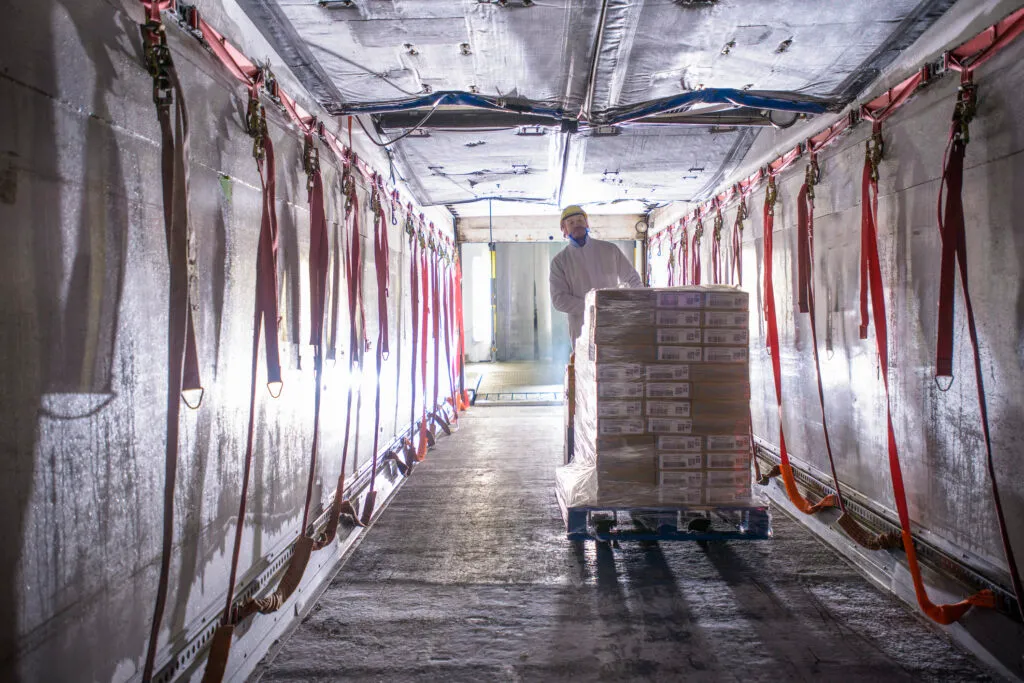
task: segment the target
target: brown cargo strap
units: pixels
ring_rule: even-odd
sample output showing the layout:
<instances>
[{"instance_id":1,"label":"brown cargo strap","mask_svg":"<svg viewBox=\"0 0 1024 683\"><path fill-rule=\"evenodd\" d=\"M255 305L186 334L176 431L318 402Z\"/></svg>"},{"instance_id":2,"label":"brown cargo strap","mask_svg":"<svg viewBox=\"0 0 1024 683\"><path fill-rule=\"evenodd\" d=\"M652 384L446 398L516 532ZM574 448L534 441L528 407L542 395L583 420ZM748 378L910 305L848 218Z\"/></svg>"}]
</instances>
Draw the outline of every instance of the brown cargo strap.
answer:
<instances>
[{"instance_id":1,"label":"brown cargo strap","mask_svg":"<svg viewBox=\"0 0 1024 683\"><path fill-rule=\"evenodd\" d=\"M193 232L188 213L189 175L189 122L181 85L174 67L160 15L160 3L146 4L147 22L140 26L148 68L153 79L153 96L161 132L161 170L164 226L168 258L169 288L168 306L165 477L163 508L163 527L160 571L143 674L144 682L152 679L158 641L166 605L174 534L174 499L180 435L179 421L182 401L192 408L198 408L203 394L200 380L193 309L194 299L190 290L194 280Z\"/></svg>"}]
</instances>

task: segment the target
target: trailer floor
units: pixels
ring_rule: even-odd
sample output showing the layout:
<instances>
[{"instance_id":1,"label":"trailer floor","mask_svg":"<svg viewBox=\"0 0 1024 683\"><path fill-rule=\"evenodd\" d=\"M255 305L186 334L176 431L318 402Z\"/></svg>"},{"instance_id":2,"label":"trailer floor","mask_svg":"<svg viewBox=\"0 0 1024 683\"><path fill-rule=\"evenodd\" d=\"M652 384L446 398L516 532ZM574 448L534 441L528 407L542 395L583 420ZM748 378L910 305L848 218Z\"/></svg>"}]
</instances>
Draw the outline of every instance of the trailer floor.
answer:
<instances>
[{"instance_id":1,"label":"trailer floor","mask_svg":"<svg viewBox=\"0 0 1024 683\"><path fill-rule=\"evenodd\" d=\"M561 411L539 407L479 407L462 417L462 429L451 437L443 437L386 509L310 613L256 671L263 681L668 681L963 681L992 681L986 670L888 594L879 591L798 523L776 511L774 540L700 545L687 543L623 544L621 548L566 541L552 486L553 471L562 459Z\"/></svg>"}]
</instances>

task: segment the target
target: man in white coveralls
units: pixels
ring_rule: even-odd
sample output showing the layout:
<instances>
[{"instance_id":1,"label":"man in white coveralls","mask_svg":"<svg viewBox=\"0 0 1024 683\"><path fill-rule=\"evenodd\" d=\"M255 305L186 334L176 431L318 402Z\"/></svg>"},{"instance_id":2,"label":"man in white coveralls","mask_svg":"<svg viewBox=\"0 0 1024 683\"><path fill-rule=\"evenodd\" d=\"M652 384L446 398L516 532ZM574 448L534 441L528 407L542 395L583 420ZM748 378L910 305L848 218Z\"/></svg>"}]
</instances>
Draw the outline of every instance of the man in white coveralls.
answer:
<instances>
[{"instance_id":1,"label":"man in white coveralls","mask_svg":"<svg viewBox=\"0 0 1024 683\"><path fill-rule=\"evenodd\" d=\"M568 314L571 339L573 346L581 331L584 313L584 297L589 290L624 287L638 288L643 286L641 278L621 250L611 243L588 237L589 227L587 214L580 206L570 205L562 211L560 224L563 235L569 239L570 244L555 256L551 263L549 280L552 302L555 309Z\"/></svg>"}]
</instances>

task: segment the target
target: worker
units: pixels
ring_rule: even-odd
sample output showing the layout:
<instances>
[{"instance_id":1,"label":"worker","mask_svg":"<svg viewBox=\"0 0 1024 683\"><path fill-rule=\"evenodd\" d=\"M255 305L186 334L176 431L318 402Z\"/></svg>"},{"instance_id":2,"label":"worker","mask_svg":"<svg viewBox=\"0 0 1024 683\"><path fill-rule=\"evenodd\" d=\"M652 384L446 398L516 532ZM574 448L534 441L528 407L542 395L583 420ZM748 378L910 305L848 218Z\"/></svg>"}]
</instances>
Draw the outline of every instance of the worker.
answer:
<instances>
[{"instance_id":1,"label":"worker","mask_svg":"<svg viewBox=\"0 0 1024 683\"><path fill-rule=\"evenodd\" d=\"M560 221L561 232L571 243L555 256L551 263L549 280L552 302L555 309L568 314L571 339L573 346L581 333L584 311L584 298L587 292L593 289L644 286L641 278L621 250L611 243L589 237L589 224L586 212L580 206L570 205L563 210Z\"/></svg>"}]
</instances>

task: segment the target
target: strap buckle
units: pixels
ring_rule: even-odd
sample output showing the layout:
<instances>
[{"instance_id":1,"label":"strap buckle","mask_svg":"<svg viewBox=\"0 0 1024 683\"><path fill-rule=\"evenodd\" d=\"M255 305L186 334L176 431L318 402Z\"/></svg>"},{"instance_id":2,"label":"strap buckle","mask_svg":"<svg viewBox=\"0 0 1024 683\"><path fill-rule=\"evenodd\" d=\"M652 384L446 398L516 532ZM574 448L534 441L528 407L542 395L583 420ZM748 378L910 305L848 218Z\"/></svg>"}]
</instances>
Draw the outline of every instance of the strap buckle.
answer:
<instances>
[{"instance_id":1,"label":"strap buckle","mask_svg":"<svg viewBox=\"0 0 1024 683\"><path fill-rule=\"evenodd\" d=\"M721 239L721 233L724 223L724 219L720 207L718 207L716 213L713 224L713 238L716 243L720 243Z\"/></svg>"},{"instance_id":2,"label":"strap buckle","mask_svg":"<svg viewBox=\"0 0 1024 683\"><path fill-rule=\"evenodd\" d=\"M774 175L769 174L768 178L768 182L766 190L766 200L765 198L769 216L774 216L774 211L777 200L777 187Z\"/></svg>"},{"instance_id":3,"label":"strap buckle","mask_svg":"<svg viewBox=\"0 0 1024 683\"><path fill-rule=\"evenodd\" d=\"M884 153L884 142L880 130L874 130L872 135L866 142L865 160L870 164L870 176L871 180L877 182L879 179L879 165Z\"/></svg>"},{"instance_id":4,"label":"strap buckle","mask_svg":"<svg viewBox=\"0 0 1024 683\"><path fill-rule=\"evenodd\" d=\"M953 123L952 136L954 140L960 140L966 145L969 141L969 125L975 116L977 109L977 86L971 81L963 81L958 88L957 99L952 118Z\"/></svg>"},{"instance_id":5,"label":"strap buckle","mask_svg":"<svg viewBox=\"0 0 1024 683\"><path fill-rule=\"evenodd\" d=\"M816 154L812 151L810 161L807 166L805 172L805 183L807 187L807 192L808 198L812 200L815 198L814 187L818 184L820 177L820 168L819 168Z\"/></svg>"},{"instance_id":6,"label":"strap buckle","mask_svg":"<svg viewBox=\"0 0 1024 683\"><path fill-rule=\"evenodd\" d=\"M320 172L319 150L313 143L312 136L308 134L305 138L303 152L303 168L307 176L307 189L310 193L313 191L315 175Z\"/></svg>"},{"instance_id":7,"label":"strap buckle","mask_svg":"<svg viewBox=\"0 0 1024 683\"><path fill-rule=\"evenodd\" d=\"M342 178L342 191L345 198L345 202L344 207L346 215L349 215L352 211L355 199L355 183L351 173L351 166L346 163L343 167Z\"/></svg>"},{"instance_id":8,"label":"strap buckle","mask_svg":"<svg viewBox=\"0 0 1024 683\"><path fill-rule=\"evenodd\" d=\"M736 222L741 233L744 228L743 222L748 216L748 210L745 198L741 195L740 201L737 210Z\"/></svg>"},{"instance_id":9,"label":"strap buckle","mask_svg":"<svg viewBox=\"0 0 1024 683\"><path fill-rule=\"evenodd\" d=\"M265 114L265 110L260 101L258 96L255 91L250 91L246 120L246 125L249 136L253 138L253 156L258 162L262 162L265 157L264 139L267 134L267 127Z\"/></svg>"},{"instance_id":10,"label":"strap buckle","mask_svg":"<svg viewBox=\"0 0 1024 683\"><path fill-rule=\"evenodd\" d=\"M170 70L173 66L170 50L167 45L165 28L162 22L156 21L149 21L140 26L145 46L144 51L147 69L153 79L153 100L158 108L168 108L173 102L173 88L170 76Z\"/></svg>"}]
</instances>

